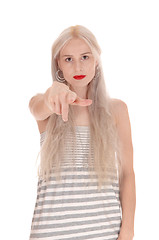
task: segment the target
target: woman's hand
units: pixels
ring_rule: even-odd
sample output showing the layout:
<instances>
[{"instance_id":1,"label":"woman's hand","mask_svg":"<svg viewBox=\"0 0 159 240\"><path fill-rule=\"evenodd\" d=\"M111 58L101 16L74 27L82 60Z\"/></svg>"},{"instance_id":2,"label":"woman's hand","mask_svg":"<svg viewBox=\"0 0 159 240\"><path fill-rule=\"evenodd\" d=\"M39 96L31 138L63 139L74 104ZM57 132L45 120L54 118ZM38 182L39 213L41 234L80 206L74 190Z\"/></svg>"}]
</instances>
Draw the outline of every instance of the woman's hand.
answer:
<instances>
[{"instance_id":1,"label":"woman's hand","mask_svg":"<svg viewBox=\"0 0 159 240\"><path fill-rule=\"evenodd\" d=\"M133 240L133 237L123 237L125 236L121 237L120 234L117 240Z\"/></svg>"},{"instance_id":2,"label":"woman's hand","mask_svg":"<svg viewBox=\"0 0 159 240\"><path fill-rule=\"evenodd\" d=\"M53 113L55 113L59 115L62 115L62 119L65 121L69 120L68 119L68 116L69 104L83 106L87 106L92 104L92 100L90 99L83 99L79 97L78 97L76 93L70 90L68 86L62 83L55 81L49 89L48 88L44 95L44 99L45 103Z\"/></svg>"},{"instance_id":3,"label":"woman's hand","mask_svg":"<svg viewBox=\"0 0 159 240\"><path fill-rule=\"evenodd\" d=\"M133 240L133 237L122 236L118 235L120 236L116 239L119 240Z\"/></svg>"},{"instance_id":4,"label":"woman's hand","mask_svg":"<svg viewBox=\"0 0 159 240\"><path fill-rule=\"evenodd\" d=\"M129 232L123 231L123 230L121 227L120 233L117 239L118 240L133 240L133 237L135 235Z\"/></svg>"}]
</instances>

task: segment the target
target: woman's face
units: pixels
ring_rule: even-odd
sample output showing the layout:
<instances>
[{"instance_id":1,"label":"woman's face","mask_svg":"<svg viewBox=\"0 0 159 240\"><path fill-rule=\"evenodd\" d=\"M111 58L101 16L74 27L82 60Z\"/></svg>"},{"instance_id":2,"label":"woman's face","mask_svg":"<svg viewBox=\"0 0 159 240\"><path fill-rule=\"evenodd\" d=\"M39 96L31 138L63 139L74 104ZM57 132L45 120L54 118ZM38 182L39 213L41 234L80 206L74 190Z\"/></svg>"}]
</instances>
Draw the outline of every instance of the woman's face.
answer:
<instances>
[{"instance_id":1,"label":"woman's face","mask_svg":"<svg viewBox=\"0 0 159 240\"><path fill-rule=\"evenodd\" d=\"M61 50L58 62L58 65L60 69L63 73L63 75L67 82L71 84L74 87L80 87L82 88L87 86L88 84L93 78L95 74L95 68L97 64L95 57L94 57L90 48L84 40L79 38L74 38L67 42Z\"/></svg>"}]
</instances>

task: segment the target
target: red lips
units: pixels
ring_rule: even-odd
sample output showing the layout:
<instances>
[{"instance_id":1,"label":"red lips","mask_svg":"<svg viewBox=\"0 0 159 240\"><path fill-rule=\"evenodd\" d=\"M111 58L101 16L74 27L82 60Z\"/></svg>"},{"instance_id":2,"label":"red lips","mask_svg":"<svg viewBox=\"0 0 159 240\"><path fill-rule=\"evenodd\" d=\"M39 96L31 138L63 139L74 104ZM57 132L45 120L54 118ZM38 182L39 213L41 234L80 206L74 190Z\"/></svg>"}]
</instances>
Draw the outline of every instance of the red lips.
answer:
<instances>
[{"instance_id":1,"label":"red lips","mask_svg":"<svg viewBox=\"0 0 159 240\"><path fill-rule=\"evenodd\" d=\"M75 78L76 80L80 80L84 78L85 77L87 76L85 75L77 75L72 78Z\"/></svg>"}]
</instances>

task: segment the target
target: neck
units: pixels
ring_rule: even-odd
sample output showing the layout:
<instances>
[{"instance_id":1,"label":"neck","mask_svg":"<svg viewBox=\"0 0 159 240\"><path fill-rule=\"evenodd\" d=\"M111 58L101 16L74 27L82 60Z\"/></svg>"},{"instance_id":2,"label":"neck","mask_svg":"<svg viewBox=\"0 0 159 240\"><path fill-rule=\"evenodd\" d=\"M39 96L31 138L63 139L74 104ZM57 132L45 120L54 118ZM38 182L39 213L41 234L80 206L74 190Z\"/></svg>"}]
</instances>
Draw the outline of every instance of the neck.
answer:
<instances>
[{"instance_id":1,"label":"neck","mask_svg":"<svg viewBox=\"0 0 159 240\"><path fill-rule=\"evenodd\" d=\"M71 85L70 90L75 92L77 95L79 97L83 99L87 99L87 86L83 87L72 87Z\"/></svg>"}]
</instances>

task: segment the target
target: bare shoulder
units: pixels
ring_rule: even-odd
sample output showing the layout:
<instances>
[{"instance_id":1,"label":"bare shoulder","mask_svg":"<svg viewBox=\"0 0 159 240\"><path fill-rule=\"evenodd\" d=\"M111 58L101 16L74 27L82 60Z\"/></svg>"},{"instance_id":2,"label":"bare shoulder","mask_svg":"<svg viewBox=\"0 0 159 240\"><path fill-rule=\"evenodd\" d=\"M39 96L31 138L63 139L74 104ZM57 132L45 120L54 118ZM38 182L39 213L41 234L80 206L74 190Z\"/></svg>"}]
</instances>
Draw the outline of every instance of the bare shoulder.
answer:
<instances>
[{"instance_id":1,"label":"bare shoulder","mask_svg":"<svg viewBox=\"0 0 159 240\"><path fill-rule=\"evenodd\" d=\"M37 120L38 127L40 134L43 132L47 131L46 130L47 125L50 117L46 118L48 119L42 120Z\"/></svg>"},{"instance_id":2,"label":"bare shoulder","mask_svg":"<svg viewBox=\"0 0 159 240\"><path fill-rule=\"evenodd\" d=\"M111 111L116 123L118 123L120 119L121 119L125 116L128 115L128 111L127 104L123 101L119 99L115 99L113 97L110 101L110 107Z\"/></svg>"}]
</instances>

